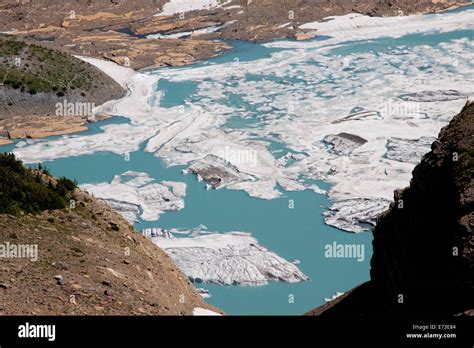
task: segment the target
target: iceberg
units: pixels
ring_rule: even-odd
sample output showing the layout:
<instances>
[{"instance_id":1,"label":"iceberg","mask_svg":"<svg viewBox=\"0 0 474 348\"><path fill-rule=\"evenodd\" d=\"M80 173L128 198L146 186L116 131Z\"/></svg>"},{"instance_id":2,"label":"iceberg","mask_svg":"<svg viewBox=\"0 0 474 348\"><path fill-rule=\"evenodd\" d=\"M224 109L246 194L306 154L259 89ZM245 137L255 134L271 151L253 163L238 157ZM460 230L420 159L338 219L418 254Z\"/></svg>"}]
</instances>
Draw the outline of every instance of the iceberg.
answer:
<instances>
[{"instance_id":1,"label":"iceberg","mask_svg":"<svg viewBox=\"0 0 474 348\"><path fill-rule=\"evenodd\" d=\"M324 212L326 224L330 225L349 232L353 232L357 233L369 230L368 228L361 226L361 224L369 224L375 226L377 216L383 212L389 207L390 201L382 199L365 199L351 199L337 202L330 206L328 211Z\"/></svg>"},{"instance_id":2,"label":"iceberg","mask_svg":"<svg viewBox=\"0 0 474 348\"><path fill-rule=\"evenodd\" d=\"M168 238L164 237L151 237L152 241L165 251L175 262L182 271L195 283L212 283L222 285L239 285L254 286L265 285L272 281L278 281L294 283L310 279L298 269L296 265L282 258L276 254L259 245L257 240L249 233L241 232L213 233L205 231L200 233L207 233L191 237Z\"/></svg>"},{"instance_id":3,"label":"iceberg","mask_svg":"<svg viewBox=\"0 0 474 348\"><path fill-rule=\"evenodd\" d=\"M159 219L160 215L166 211L177 211L184 208L184 198L187 184L183 183L164 181L160 183L153 183L154 179L150 177L147 173L129 171L120 175L116 175L111 183L85 184L79 186L84 190L91 194L96 198L110 205L126 219L132 224L137 221L138 214L142 219L148 221L155 221Z\"/></svg>"}]
</instances>

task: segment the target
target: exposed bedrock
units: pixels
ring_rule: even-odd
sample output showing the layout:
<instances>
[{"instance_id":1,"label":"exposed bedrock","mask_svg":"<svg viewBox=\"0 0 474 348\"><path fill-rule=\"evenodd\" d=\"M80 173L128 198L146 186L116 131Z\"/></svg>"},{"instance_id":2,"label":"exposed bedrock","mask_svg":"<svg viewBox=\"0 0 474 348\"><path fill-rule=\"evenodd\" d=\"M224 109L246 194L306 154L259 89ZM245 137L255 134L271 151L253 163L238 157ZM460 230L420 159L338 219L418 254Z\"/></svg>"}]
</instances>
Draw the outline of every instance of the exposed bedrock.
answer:
<instances>
[{"instance_id":1,"label":"exposed bedrock","mask_svg":"<svg viewBox=\"0 0 474 348\"><path fill-rule=\"evenodd\" d=\"M203 180L209 183L213 188L217 188L243 181L255 181L256 179L248 174L242 173L233 165L218 156L208 155L201 159L193 162L188 170L197 176L199 180Z\"/></svg>"},{"instance_id":2,"label":"exposed bedrock","mask_svg":"<svg viewBox=\"0 0 474 348\"><path fill-rule=\"evenodd\" d=\"M366 143L368 141L358 136L347 133L340 133L336 135L327 135L322 141L327 144L329 148L329 152L339 155L348 155L352 153L356 149Z\"/></svg>"}]
</instances>

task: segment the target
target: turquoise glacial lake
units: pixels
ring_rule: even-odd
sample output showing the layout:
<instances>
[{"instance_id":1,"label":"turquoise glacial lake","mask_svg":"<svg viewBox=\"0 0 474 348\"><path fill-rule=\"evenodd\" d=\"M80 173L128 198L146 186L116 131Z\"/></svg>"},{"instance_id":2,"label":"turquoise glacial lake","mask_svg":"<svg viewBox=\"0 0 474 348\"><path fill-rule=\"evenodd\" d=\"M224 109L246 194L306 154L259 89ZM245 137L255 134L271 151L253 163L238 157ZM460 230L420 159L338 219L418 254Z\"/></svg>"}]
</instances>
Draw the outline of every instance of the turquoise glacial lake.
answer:
<instances>
[{"instance_id":1,"label":"turquoise glacial lake","mask_svg":"<svg viewBox=\"0 0 474 348\"><path fill-rule=\"evenodd\" d=\"M134 226L139 230L150 227L189 229L204 225L211 231L217 232L244 231L250 232L263 246L289 261L300 260L298 266L311 280L297 283L274 282L264 286L253 287L198 284L196 286L208 289L213 296L206 301L232 315L298 315L325 303L324 298L330 297L337 292L344 292L369 279L370 261L372 253L372 234L368 232L357 234L343 232L324 223L323 213L331 203L326 196L309 191L291 192L282 191L283 195L279 198L271 200L252 198L242 191L228 190L206 190L205 183L197 181L194 176L181 174L181 166L166 167L160 159L143 151L144 143L141 149L130 154L130 161L125 161L122 156L104 152L58 159L44 163L53 175L76 179L79 184L88 183L110 182L115 175L129 171L146 172L158 182L163 180L184 182L188 185L184 209L178 212L167 212L154 222L142 221ZM447 33L417 34L394 39L383 38L366 42L355 42L334 48L334 55L342 56L355 52L389 51L397 46L434 45L459 38L472 37L472 31L456 31ZM242 61L249 61L269 56L278 50L251 43L241 42L231 42L234 48L222 56L198 63L188 68L233 61L237 57ZM155 86L166 94L160 102L163 107L173 107L193 101L196 85L192 82L174 82L162 80ZM364 244L366 256L362 262L352 259L325 258L324 246L333 243ZM256 113L251 119L230 118L225 126L231 128L254 127L265 121L265 113L260 114L236 95L229 95L226 102ZM125 117L114 117L113 119L96 123L87 131L76 135L80 136L101 132L101 126L105 124L129 122ZM284 149L285 145L273 140L268 141L270 150ZM12 150L15 145L0 147L3 152ZM262 78L257 76L248 76L249 80ZM295 203L293 208L288 207L291 199ZM327 184L319 183L321 187L328 188Z\"/></svg>"}]
</instances>

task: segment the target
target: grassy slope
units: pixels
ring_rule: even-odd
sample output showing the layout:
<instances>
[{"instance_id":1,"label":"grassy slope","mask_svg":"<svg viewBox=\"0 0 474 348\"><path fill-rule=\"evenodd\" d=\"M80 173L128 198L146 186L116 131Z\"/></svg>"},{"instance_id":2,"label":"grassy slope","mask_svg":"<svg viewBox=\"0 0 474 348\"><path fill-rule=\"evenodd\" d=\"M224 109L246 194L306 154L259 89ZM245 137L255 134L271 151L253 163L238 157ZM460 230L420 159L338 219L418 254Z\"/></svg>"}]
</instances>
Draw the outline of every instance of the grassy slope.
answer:
<instances>
[{"instance_id":1,"label":"grassy slope","mask_svg":"<svg viewBox=\"0 0 474 348\"><path fill-rule=\"evenodd\" d=\"M95 81L97 77L88 67L86 63L60 52L51 50L43 47L14 39L5 37L0 37L0 83L31 94L35 94L40 92L51 93L56 93L59 97L69 93L78 93L85 97L87 91L98 87Z\"/></svg>"},{"instance_id":2,"label":"grassy slope","mask_svg":"<svg viewBox=\"0 0 474 348\"><path fill-rule=\"evenodd\" d=\"M79 59L58 50L54 50L6 35L0 35L0 119L11 116L41 116L54 115L56 111L56 103L62 103L65 99L69 102L86 102L91 104L100 105L109 100L119 98L124 92L121 86L110 77L95 67Z\"/></svg>"}]
</instances>

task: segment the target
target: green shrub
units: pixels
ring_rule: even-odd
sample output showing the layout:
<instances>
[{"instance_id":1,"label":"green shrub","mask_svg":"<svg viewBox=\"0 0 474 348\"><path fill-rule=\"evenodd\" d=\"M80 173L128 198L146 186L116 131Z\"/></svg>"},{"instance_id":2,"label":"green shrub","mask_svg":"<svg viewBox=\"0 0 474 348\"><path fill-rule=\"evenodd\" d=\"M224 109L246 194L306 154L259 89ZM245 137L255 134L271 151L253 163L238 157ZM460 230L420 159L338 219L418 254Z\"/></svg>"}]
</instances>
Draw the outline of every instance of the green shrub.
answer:
<instances>
[{"instance_id":1,"label":"green shrub","mask_svg":"<svg viewBox=\"0 0 474 348\"><path fill-rule=\"evenodd\" d=\"M17 160L13 154L0 154L0 213L5 213L17 215L22 211L30 213L38 213L45 210L61 209L66 207L69 200L70 192L77 187L76 183L64 177L58 180L56 186L50 181L47 186L41 178L41 174L25 168L21 161Z\"/></svg>"},{"instance_id":2,"label":"green shrub","mask_svg":"<svg viewBox=\"0 0 474 348\"><path fill-rule=\"evenodd\" d=\"M70 192L74 191L77 187L77 183L65 177L61 177L57 182L55 189L55 191L59 194L63 196Z\"/></svg>"},{"instance_id":3,"label":"green shrub","mask_svg":"<svg viewBox=\"0 0 474 348\"><path fill-rule=\"evenodd\" d=\"M0 60L4 62L0 66L0 81L16 89L20 88L22 84L28 86L22 90L33 94L38 93L55 93L62 97L75 90L80 93L91 89L97 76L97 75L84 68L87 64L71 56L36 45L27 43L13 38L0 35ZM19 67L14 64L16 58L22 56L22 63Z\"/></svg>"}]
</instances>

